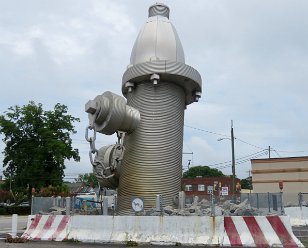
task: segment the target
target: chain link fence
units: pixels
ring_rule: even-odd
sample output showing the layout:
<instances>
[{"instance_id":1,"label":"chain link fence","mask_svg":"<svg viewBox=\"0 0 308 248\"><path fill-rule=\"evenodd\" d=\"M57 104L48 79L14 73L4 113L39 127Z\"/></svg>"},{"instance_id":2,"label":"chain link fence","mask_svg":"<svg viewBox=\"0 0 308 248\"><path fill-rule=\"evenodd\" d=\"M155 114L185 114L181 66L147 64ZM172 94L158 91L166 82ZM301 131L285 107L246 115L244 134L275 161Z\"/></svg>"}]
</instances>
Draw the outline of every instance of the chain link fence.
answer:
<instances>
[{"instance_id":1,"label":"chain link fence","mask_svg":"<svg viewBox=\"0 0 308 248\"><path fill-rule=\"evenodd\" d=\"M166 205L165 195L155 195L155 203L147 197L129 196L120 197L116 195L103 196L99 199L90 196L58 197L32 197L31 214L69 214L74 215L78 214L83 215L171 215L205 215L218 216L223 215L227 216L232 215L284 215L284 207L293 206L308 206L308 193L301 192L294 195L296 201L286 204L283 199L285 195L281 192L273 193L244 193L233 196L229 195L223 196L206 195L200 196L197 195L185 197L185 192L180 192L179 195L174 197L173 204ZM118 201L126 201L124 210L119 208Z\"/></svg>"},{"instance_id":2,"label":"chain link fence","mask_svg":"<svg viewBox=\"0 0 308 248\"><path fill-rule=\"evenodd\" d=\"M31 214L43 214L48 213L55 212L59 214L66 214L66 209L70 209L68 210L70 211L74 209L73 202L74 197L62 197L58 196L60 197L32 197L31 208Z\"/></svg>"},{"instance_id":3,"label":"chain link fence","mask_svg":"<svg viewBox=\"0 0 308 248\"><path fill-rule=\"evenodd\" d=\"M262 211L263 213L268 214L274 213L275 214L280 214L278 213L284 214L283 198L283 194L279 192L280 193L257 193L251 194L247 193L241 194L241 202L247 199L251 207Z\"/></svg>"},{"instance_id":4,"label":"chain link fence","mask_svg":"<svg viewBox=\"0 0 308 248\"><path fill-rule=\"evenodd\" d=\"M308 193L302 193L301 191L298 195L299 206L301 207L304 206L308 207Z\"/></svg>"}]
</instances>

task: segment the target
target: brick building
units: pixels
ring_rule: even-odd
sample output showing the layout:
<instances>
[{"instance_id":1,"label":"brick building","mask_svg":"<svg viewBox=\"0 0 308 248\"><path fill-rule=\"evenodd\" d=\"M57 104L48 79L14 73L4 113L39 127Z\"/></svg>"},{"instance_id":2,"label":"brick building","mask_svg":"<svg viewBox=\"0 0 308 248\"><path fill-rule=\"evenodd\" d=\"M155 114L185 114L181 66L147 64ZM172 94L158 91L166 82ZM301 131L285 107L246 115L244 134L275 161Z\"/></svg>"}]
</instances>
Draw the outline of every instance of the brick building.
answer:
<instances>
[{"instance_id":1,"label":"brick building","mask_svg":"<svg viewBox=\"0 0 308 248\"><path fill-rule=\"evenodd\" d=\"M186 192L185 193L186 197L190 197L199 196L200 199L204 198L208 199L209 197L212 193L212 191L215 196L223 195L225 196L229 196L233 195L232 188L232 178L230 177L198 177L194 178L182 178L182 190ZM236 193L239 194L240 190L240 179L236 178L235 180L236 190L237 188Z\"/></svg>"}]
</instances>

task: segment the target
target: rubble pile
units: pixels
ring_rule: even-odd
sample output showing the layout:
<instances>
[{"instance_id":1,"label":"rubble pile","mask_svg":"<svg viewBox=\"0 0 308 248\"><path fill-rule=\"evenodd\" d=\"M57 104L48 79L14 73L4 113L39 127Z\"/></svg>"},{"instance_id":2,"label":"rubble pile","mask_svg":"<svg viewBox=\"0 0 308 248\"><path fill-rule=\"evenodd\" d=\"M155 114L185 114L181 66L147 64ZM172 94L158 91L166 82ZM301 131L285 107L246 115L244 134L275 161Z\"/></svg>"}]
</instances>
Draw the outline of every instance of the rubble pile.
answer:
<instances>
[{"instance_id":1,"label":"rubble pile","mask_svg":"<svg viewBox=\"0 0 308 248\"><path fill-rule=\"evenodd\" d=\"M211 216L215 215L216 216L257 216L268 215L262 211L262 210L252 207L247 199L240 203L233 203L230 199L220 204L214 204L213 207L211 202L205 199L198 201L198 199L194 199L194 202L191 204L185 204L185 208L181 209L175 208L171 206L165 206L162 210L158 210L154 208L146 211L145 215L150 216L158 216L162 215L167 216Z\"/></svg>"},{"instance_id":2,"label":"rubble pile","mask_svg":"<svg viewBox=\"0 0 308 248\"><path fill-rule=\"evenodd\" d=\"M67 209L56 206L52 206L54 207L49 208L48 212L40 211L39 214L56 215L64 215L66 214L66 210Z\"/></svg>"}]
</instances>

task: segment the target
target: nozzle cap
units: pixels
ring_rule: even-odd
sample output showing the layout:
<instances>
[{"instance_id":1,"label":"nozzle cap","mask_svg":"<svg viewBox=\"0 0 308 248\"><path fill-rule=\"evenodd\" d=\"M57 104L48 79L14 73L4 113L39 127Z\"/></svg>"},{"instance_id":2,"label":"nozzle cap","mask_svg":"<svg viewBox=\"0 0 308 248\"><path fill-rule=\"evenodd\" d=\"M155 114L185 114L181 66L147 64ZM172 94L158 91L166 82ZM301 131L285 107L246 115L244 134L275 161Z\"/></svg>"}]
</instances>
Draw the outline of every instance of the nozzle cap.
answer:
<instances>
[{"instance_id":1,"label":"nozzle cap","mask_svg":"<svg viewBox=\"0 0 308 248\"><path fill-rule=\"evenodd\" d=\"M170 10L168 6L163 4L164 3L157 3L149 7L149 13L148 17L156 16L158 15L166 17L169 19L169 16Z\"/></svg>"}]
</instances>

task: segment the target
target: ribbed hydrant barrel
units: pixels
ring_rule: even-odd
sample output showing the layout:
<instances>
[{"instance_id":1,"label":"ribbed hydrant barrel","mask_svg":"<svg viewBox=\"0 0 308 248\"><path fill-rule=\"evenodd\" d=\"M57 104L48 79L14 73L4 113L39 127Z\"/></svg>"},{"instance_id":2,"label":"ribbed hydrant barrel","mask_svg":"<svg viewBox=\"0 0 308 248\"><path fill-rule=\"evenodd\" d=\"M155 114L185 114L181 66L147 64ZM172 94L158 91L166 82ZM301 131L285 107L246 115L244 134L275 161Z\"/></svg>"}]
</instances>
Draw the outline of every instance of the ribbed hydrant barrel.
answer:
<instances>
[{"instance_id":1,"label":"ribbed hydrant barrel","mask_svg":"<svg viewBox=\"0 0 308 248\"><path fill-rule=\"evenodd\" d=\"M140 122L135 131L126 136L124 142L125 152L120 172L118 194L118 210L120 214L130 213L131 209L131 198L135 196L144 197L144 209L152 208L155 204L156 194L162 195L163 205L170 205L175 197L181 189L184 112L186 105L199 100L201 93L201 77L196 70L186 64L183 49L181 43L174 27L169 20L169 8L162 4L155 4L149 8L149 17L137 38L132 51L130 64L123 76L122 92L127 99L127 104L140 112Z\"/></svg>"},{"instance_id":2,"label":"ribbed hydrant barrel","mask_svg":"<svg viewBox=\"0 0 308 248\"><path fill-rule=\"evenodd\" d=\"M170 205L174 196L181 190L182 160L183 125L184 119L185 97L183 89L178 86L168 82L161 82L155 86L149 81L145 81L137 86L135 90L127 95L128 104L138 109L141 116L141 120L138 128L130 135L126 136L124 144L125 151L122 169L120 173L119 186L118 192L119 200L118 208L120 213L125 210L130 210L131 197L124 196L140 196L144 197L144 207L149 208L155 205L156 194L161 194L163 197L163 203Z\"/></svg>"}]
</instances>

